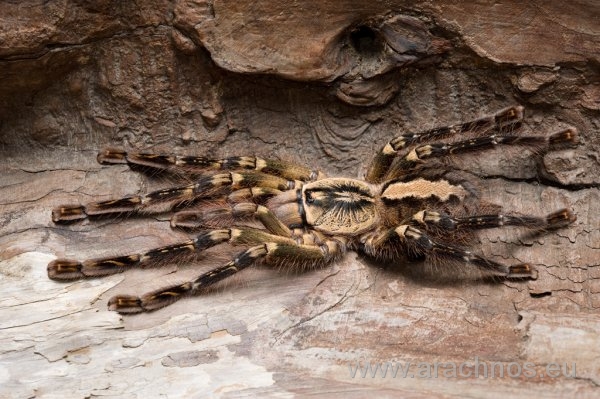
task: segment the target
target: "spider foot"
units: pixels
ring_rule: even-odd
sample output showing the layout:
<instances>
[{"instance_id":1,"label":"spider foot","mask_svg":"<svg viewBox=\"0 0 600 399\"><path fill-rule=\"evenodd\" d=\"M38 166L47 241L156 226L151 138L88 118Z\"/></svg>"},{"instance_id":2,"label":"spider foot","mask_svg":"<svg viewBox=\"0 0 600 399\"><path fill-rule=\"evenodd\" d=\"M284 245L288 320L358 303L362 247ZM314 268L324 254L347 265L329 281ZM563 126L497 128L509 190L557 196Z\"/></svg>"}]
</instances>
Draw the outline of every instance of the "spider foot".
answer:
<instances>
[{"instance_id":1,"label":"spider foot","mask_svg":"<svg viewBox=\"0 0 600 399\"><path fill-rule=\"evenodd\" d=\"M127 152L121 150L108 148L101 151L97 154L97 162L104 165L109 164L127 164Z\"/></svg>"},{"instance_id":2,"label":"spider foot","mask_svg":"<svg viewBox=\"0 0 600 399\"><path fill-rule=\"evenodd\" d=\"M572 223L576 221L577 219L576 215L568 209L561 209L546 216L547 225L549 229L553 229L563 227Z\"/></svg>"},{"instance_id":3,"label":"spider foot","mask_svg":"<svg viewBox=\"0 0 600 399\"><path fill-rule=\"evenodd\" d=\"M52 211L52 221L55 223L69 223L87 218L87 215L85 211L85 207L80 205L68 205L55 208Z\"/></svg>"},{"instance_id":4,"label":"spider foot","mask_svg":"<svg viewBox=\"0 0 600 399\"><path fill-rule=\"evenodd\" d=\"M82 263L76 260L64 259L57 259L50 262L47 267L48 277L54 280L75 280L80 279L85 277L82 271L83 265Z\"/></svg>"},{"instance_id":5,"label":"spider foot","mask_svg":"<svg viewBox=\"0 0 600 399\"><path fill-rule=\"evenodd\" d=\"M578 141L578 130L574 127L570 127L563 130L553 134L549 137L549 141L550 145L569 144L576 144Z\"/></svg>"},{"instance_id":6,"label":"spider foot","mask_svg":"<svg viewBox=\"0 0 600 399\"><path fill-rule=\"evenodd\" d=\"M55 280L72 280L106 276L123 272L127 268L133 267L139 264L141 260L141 256L137 254L128 255L98 259L94 259L86 260L81 262L76 260L66 259L56 259L48 264L47 269L49 278Z\"/></svg>"},{"instance_id":7,"label":"spider foot","mask_svg":"<svg viewBox=\"0 0 600 399\"><path fill-rule=\"evenodd\" d=\"M146 310L142 307L141 300L138 296L124 295L118 295L112 297L108 302L108 306L109 310L114 311L121 313L127 314L140 313Z\"/></svg>"},{"instance_id":8,"label":"spider foot","mask_svg":"<svg viewBox=\"0 0 600 399\"><path fill-rule=\"evenodd\" d=\"M196 286L191 282L188 282L158 290L142 295L141 297L129 295L118 295L111 298L108 303L109 310L116 311L120 313L127 314L153 311L165 307L179 299L183 296L194 292Z\"/></svg>"},{"instance_id":9,"label":"spider foot","mask_svg":"<svg viewBox=\"0 0 600 399\"><path fill-rule=\"evenodd\" d=\"M520 264L509 266L509 271L506 277L509 278L518 278L520 279L525 278L535 280L538 278L538 273L534 266L528 263Z\"/></svg>"}]
</instances>

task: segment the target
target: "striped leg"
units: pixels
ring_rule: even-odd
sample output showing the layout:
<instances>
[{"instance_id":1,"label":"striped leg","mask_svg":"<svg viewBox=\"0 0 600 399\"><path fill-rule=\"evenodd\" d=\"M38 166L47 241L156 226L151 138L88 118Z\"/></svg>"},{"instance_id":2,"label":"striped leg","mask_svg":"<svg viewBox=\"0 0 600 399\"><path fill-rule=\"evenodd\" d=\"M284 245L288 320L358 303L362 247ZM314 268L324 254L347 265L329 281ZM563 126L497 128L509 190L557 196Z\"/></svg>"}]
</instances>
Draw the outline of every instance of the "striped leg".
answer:
<instances>
[{"instance_id":1,"label":"striped leg","mask_svg":"<svg viewBox=\"0 0 600 399\"><path fill-rule=\"evenodd\" d=\"M401 225L382 233L378 236L374 236L371 240L365 243L365 252L375 255L387 247L397 245L401 245L404 253L441 260L452 260L462 262L476 267L490 274L510 278L529 278L534 279L538 276L535 268L530 264L526 263L509 266L489 260L463 248L441 242L430 238L426 233L415 227L408 225Z\"/></svg>"},{"instance_id":2,"label":"striped leg","mask_svg":"<svg viewBox=\"0 0 600 399\"><path fill-rule=\"evenodd\" d=\"M452 143L437 143L424 145L416 147L400 159L397 168L400 170L409 170L425 162L429 159L477 151L488 150L500 145L522 146L546 150L552 146L565 143L575 143L577 140L577 132L575 128L569 128L556 133L548 137L542 136L491 135Z\"/></svg>"},{"instance_id":3,"label":"striped leg","mask_svg":"<svg viewBox=\"0 0 600 399\"><path fill-rule=\"evenodd\" d=\"M211 198L225 194L232 194L237 190L256 187L265 189L263 193L256 192L256 194L270 195L277 192L272 190L282 191L294 188L299 182L286 179L268 174L252 172L226 172L200 178L196 183L183 186L159 190L143 195L98 202L93 202L86 205L62 206L55 208L52 212L52 220L56 223L66 223L84 219L90 216L97 216L114 214L151 213L169 212L173 207L183 203L205 198Z\"/></svg>"},{"instance_id":4,"label":"striped leg","mask_svg":"<svg viewBox=\"0 0 600 399\"><path fill-rule=\"evenodd\" d=\"M120 273L128 269L161 264L189 259L214 246L227 242L233 245L254 245L266 242L271 242L292 245L296 242L290 238L274 235L262 230L247 228L232 228L228 229L217 229L199 235L195 238L184 242L165 246L142 253L80 261L67 259L56 259L48 264L48 277L56 280L71 280L94 277L98 277Z\"/></svg>"},{"instance_id":5,"label":"striped leg","mask_svg":"<svg viewBox=\"0 0 600 399\"><path fill-rule=\"evenodd\" d=\"M289 180L312 181L321 177L320 172L298 165L271 159L265 159L253 156L239 156L220 159L212 159L204 157L167 155L143 153L130 153L115 149L105 149L98 154L97 159L100 164L127 164L131 167L138 167L161 171L170 171L188 173L193 175L204 174L208 170L236 170L245 169L281 177Z\"/></svg>"},{"instance_id":6,"label":"striped leg","mask_svg":"<svg viewBox=\"0 0 600 399\"><path fill-rule=\"evenodd\" d=\"M412 221L429 229L435 228L446 230L468 229L472 230L511 226L525 227L531 229L548 230L563 227L575 221L576 217L570 210L562 209L542 217L508 215L498 214L469 216L468 217L454 218L446 214L424 210L417 213L411 218Z\"/></svg>"},{"instance_id":7,"label":"striped leg","mask_svg":"<svg viewBox=\"0 0 600 399\"><path fill-rule=\"evenodd\" d=\"M213 285L245 269L262 260L277 263L301 260L305 263L309 262L316 266L328 263L344 252L344 244L338 241L331 240L319 246L315 245L304 245L285 243L269 242L249 248L236 256L233 260L222 266L206 272L191 281L163 288L140 296L122 295L115 296L109 300L109 309L123 313L135 313L151 311L164 307L183 297L199 293Z\"/></svg>"},{"instance_id":8,"label":"striped leg","mask_svg":"<svg viewBox=\"0 0 600 399\"><path fill-rule=\"evenodd\" d=\"M493 129L498 130L517 125L522 120L523 114L523 107L519 106L513 106L499 111L494 114L477 119L468 122L450 126L437 128L417 133L410 133L399 136L389 141L377 155L373 159L366 175L366 180L369 182L377 183L382 181L388 172L393 162L401 151L412 146L422 143L445 138L468 132L473 132L484 133Z\"/></svg>"},{"instance_id":9,"label":"striped leg","mask_svg":"<svg viewBox=\"0 0 600 399\"><path fill-rule=\"evenodd\" d=\"M243 219L255 218L259 220L267 230L274 234L285 237L291 237L291 230L271 212L267 207L253 203L238 203L215 208L208 208L189 211L184 211L176 213L171 219L171 227L183 229L189 231L209 227L213 224L221 222L232 222Z\"/></svg>"}]
</instances>

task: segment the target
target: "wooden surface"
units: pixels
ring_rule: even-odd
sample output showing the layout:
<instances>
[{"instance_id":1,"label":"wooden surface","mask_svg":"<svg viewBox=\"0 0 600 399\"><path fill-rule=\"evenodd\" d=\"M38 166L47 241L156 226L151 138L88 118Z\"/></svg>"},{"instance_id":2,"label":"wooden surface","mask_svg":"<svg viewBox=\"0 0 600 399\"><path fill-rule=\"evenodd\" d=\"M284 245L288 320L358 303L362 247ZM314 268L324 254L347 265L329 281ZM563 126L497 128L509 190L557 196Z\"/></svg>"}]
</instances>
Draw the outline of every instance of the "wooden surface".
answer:
<instances>
[{"instance_id":1,"label":"wooden surface","mask_svg":"<svg viewBox=\"0 0 600 399\"><path fill-rule=\"evenodd\" d=\"M0 3L0 393L0 397L232 397L277 396L361 397L376 394L382 397L597 397L600 383L600 160L599 6L592 0L572 2L456 2L452 1L236 2L207 1L91 2L29 1ZM506 263L533 262L541 273L533 282L432 281L415 276L404 268L382 267L350 253L335 266L304 274L254 270L218 292L181 301L154 313L123 317L106 309L107 299L117 293L141 293L169 282L182 281L221 262L226 255L211 253L196 264L172 265L99 279L62 283L47 279L46 264L56 257L86 258L142 250L184 239L186 234L171 231L166 217L135 218L55 226L49 212L56 205L106 199L166 186L168 181L146 178L121 166L103 167L94 162L97 150L106 146L200 155L256 154L305 162L331 175L362 176L371 156L394 134L457 122L518 103L526 106L526 131L545 135L569 124L579 128L581 145L536 159L525 151L498 152L466 158L462 166L483 177L486 196L510 210L542 214L567 206L579 216L573 227L535 238L510 229L485 231L481 236L481 253ZM472 372L474 362L501 364L505 377L417 376L424 363L446 370L449 362ZM409 377L351 375L357 363L412 364ZM552 362L568 365L568 376L539 377ZM531 363L537 377L509 377L506 370Z\"/></svg>"}]
</instances>

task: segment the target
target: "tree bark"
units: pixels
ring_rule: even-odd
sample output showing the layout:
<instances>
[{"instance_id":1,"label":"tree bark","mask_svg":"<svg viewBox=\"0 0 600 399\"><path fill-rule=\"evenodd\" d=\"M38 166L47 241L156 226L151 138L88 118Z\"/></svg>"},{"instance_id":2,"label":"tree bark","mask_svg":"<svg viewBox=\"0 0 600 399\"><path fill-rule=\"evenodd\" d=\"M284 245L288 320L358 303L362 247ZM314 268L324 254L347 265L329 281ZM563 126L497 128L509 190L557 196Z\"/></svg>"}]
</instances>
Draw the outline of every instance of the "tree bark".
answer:
<instances>
[{"instance_id":1,"label":"tree bark","mask_svg":"<svg viewBox=\"0 0 600 399\"><path fill-rule=\"evenodd\" d=\"M374 393L387 397L531 397L595 397L600 380L600 160L600 27L600 7L595 0L518 2L396 1L282 1L156 0L144 2L27 0L0 3L0 304L0 397L159 397L223 397L307 395L361 397ZM96 151L107 146L164 153L219 156L254 154L306 163L332 176L360 177L374 153L395 135L471 119L514 104L526 106L525 132L548 134L571 124L579 130L580 145L537 157L526 151L497 151L467 157L462 166L482 178L485 196L508 211L542 215L567 206L579 217L575 225L539 237L511 229L493 229L481 233L481 254L504 263L532 262L539 270L539 279L530 282L436 281L418 277L404 268L385 267L349 253L341 262L318 271L295 274L258 268L216 293L185 299L157 312L124 317L106 309L106 300L116 293L139 293L191 277L223 261L225 254L215 252L196 263L135 271L100 279L60 283L47 279L46 264L57 257L86 258L135 252L186 239L187 234L170 230L167 217L113 219L62 226L51 223L50 210L57 205L86 202L146 192L170 182L142 176L125 167L97 165ZM385 377L382 370L357 370L369 364L391 366Z\"/></svg>"}]
</instances>

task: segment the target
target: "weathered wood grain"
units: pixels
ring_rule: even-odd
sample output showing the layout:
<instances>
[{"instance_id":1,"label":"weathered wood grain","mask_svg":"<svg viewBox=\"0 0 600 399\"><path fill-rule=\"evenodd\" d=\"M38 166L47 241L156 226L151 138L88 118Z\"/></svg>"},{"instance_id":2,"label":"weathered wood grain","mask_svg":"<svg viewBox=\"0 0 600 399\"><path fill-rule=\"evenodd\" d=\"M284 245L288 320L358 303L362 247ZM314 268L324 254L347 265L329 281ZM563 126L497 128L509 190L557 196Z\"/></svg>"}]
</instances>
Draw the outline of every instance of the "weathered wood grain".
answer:
<instances>
[{"instance_id":1,"label":"weathered wood grain","mask_svg":"<svg viewBox=\"0 0 600 399\"><path fill-rule=\"evenodd\" d=\"M600 160L599 8L595 1L559 2L352 1L260 2L239 1L51 2L29 1L0 3L0 397L231 397L278 396L362 397L375 394L385 397L597 397L600 383ZM116 293L141 292L193 276L227 256L214 252L196 264L174 265L86 281L59 283L47 279L46 264L57 256L83 258L136 251L185 239L186 234L171 231L165 218L110 220L56 227L49 218L53 206L138 193L170 184L162 179L148 179L121 166L103 167L94 162L97 149L108 146L185 154L257 154L305 162L333 175L360 176L374 152L394 134L456 122L518 103L526 106L526 130L540 135L571 124L579 128L582 145L536 158L526 152L499 152L465 158L463 165L484 178L485 194L506 209L541 214L563 207L572 208L579 218L573 227L535 238L510 230L490 230L481 235L481 251L499 262L534 262L541 274L533 282L429 281L403 269L370 263L351 252L338 265L299 275L256 269L219 292L182 301L151 314L122 317L106 309L106 300ZM412 364L410 374L425 370L423 364L437 365L439 378L352 375L351 367L368 363ZM471 372L475 362L501 365L505 377L454 377L442 374L450 362ZM408 64L399 58L402 43L419 44L423 62ZM567 364L567 376L539 377L550 363ZM530 362L537 377L510 377L507 371ZM410 29L396 22L418 20Z\"/></svg>"}]
</instances>

